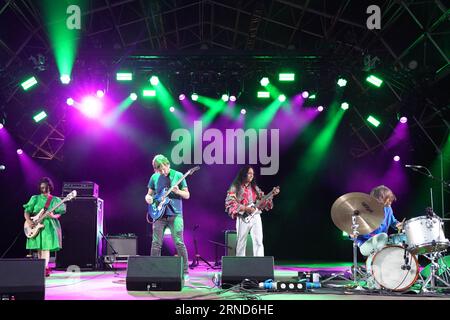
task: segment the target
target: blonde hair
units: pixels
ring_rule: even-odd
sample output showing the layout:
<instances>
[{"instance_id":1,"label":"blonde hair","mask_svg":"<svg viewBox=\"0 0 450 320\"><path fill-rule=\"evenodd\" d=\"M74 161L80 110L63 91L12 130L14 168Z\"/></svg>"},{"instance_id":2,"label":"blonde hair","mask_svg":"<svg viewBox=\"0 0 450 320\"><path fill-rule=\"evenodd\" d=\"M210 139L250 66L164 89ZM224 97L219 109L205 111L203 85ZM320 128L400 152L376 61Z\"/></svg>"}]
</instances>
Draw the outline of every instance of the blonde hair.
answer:
<instances>
[{"instance_id":1,"label":"blonde hair","mask_svg":"<svg viewBox=\"0 0 450 320\"><path fill-rule=\"evenodd\" d=\"M162 165L170 165L170 163L168 159L163 155L162 154L158 154L153 158L152 163L154 170L158 170Z\"/></svg>"},{"instance_id":2,"label":"blonde hair","mask_svg":"<svg viewBox=\"0 0 450 320\"><path fill-rule=\"evenodd\" d=\"M386 199L388 199L389 198L392 202L396 200L396 196L395 195L391 189L383 185L381 185L376 187L371 190L370 195L377 199L378 200L384 203Z\"/></svg>"}]
</instances>

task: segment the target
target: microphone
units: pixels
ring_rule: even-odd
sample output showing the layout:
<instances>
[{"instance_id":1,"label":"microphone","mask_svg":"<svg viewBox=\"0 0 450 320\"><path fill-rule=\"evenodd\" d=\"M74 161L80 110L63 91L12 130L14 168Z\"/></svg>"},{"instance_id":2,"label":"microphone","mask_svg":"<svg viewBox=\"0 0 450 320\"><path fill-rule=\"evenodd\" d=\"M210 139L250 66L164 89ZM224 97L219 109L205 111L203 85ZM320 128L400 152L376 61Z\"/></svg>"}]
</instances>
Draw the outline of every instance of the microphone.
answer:
<instances>
[{"instance_id":1,"label":"microphone","mask_svg":"<svg viewBox=\"0 0 450 320\"><path fill-rule=\"evenodd\" d=\"M417 165L405 165L405 167L410 168L423 168L423 166Z\"/></svg>"}]
</instances>

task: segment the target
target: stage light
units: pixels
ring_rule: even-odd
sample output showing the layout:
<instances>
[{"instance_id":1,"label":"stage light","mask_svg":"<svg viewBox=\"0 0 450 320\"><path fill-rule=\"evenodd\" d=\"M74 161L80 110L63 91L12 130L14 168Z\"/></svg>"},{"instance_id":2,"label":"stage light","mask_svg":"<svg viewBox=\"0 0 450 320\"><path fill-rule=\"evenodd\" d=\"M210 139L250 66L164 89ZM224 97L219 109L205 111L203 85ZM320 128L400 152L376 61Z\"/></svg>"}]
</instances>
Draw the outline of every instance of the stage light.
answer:
<instances>
[{"instance_id":1,"label":"stage light","mask_svg":"<svg viewBox=\"0 0 450 320\"><path fill-rule=\"evenodd\" d=\"M246 114L246 109L242 108L244 109L241 109L240 113L244 115Z\"/></svg>"},{"instance_id":2,"label":"stage light","mask_svg":"<svg viewBox=\"0 0 450 320\"><path fill-rule=\"evenodd\" d=\"M309 92L308 91L304 91L303 93L302 91L302 97L305 99L309 97Z\"/></svg>"},{"instance_id":3,"label":"stage light","mask_svg":"<svg viewBox=\"0 0 450 320\"><path fill-rule=\"evenodd\" d=\"M0 171L2 171L6 170L6 166L4 165L0 165Z\"/></svg>"},{"instance_id":4,"label":"stage light","mask_svg":"<svg viewBox=\"0 0 450 320\"><path fill-rule=\"evenodd\" d=\"M343 87L345 87L347 84L347 80L343 78L339 78L337 82L338 86Z\"/></svg>"},{"instance_id":5,"label":"stage light","mask_svg":"<svg viewBox=\"0 0 450 320\"><path fill-rule=\"evenodd\" d=\"M72 98L68 98L66 101L67 105L72 106L74 104L74 100Z\"/></svg>"},{"instance_id":6,"label":"stage light","mask_svg":"<svg viewBox=\"0 0 450 320\"><path fill-rule=\"evenodd\" d=\"M38 83L37 79L34 76L21 83L21 85L25 91L26 91Z\"/></svg>"},{"instance_id":7,"label":"stage light","mask_svg":"<svg viewBox=\"0 0 450 320\"><path fill-rule=\"evenodd\" d=\"M383 81L383 80L373 75L371 75L366 78L366 81L377 87L380 87L382 85Z\"/></svg>"},{"instance_id":8,"label":"stage light","mask_svg":"<svg viewBox=\"0 0 450 320\"><path fill-rule=\"evenodd\" d=\"M408 120L406 116L402 116L399 121L404 124L407 123Z\"/></svg>"},{"instance_id":9,"label":"stage light","mask_svg":"<svg viewBox=\"0 0 450 320\"><path fill-rule=\"evenodd\" d=\"M23 154L23 150L21 149L17 149L17 151L16 151L18 155L22 155Z\"/></svg>"},{"instance_id":10,"label":"stage light","mask_svg":"<svg viewBox=\"0 0 450 320\"><path fill-rule=\"evenodd\" d=\"M257 94L257 98L270 98L270 92L264 91L258 91Z\"/></svg>"},{"instance_id":11,"label":"stage light","mask_svg":"<svg viewBox=\"0 0 450 320\"><path fill-rule=\"evenodd\" d=\"M102 104L97 98L90 96L83 98L80 108L80 111L85 115L90 118L97 118L101 115L102 109Z\"/></svg>"},{"instance_id":12,"label":"stage light","mask_svg":"<svg viewBox=\"0 0 450 320\"><path fill-rule=\"evenodd\" d=\"M157 86L159 83L159 78L157 76L153 76L150 78L150 82L153 86Z\"/></svg>"},{"instance_id":13,"label":"stage light","mask_svg":"<svg viewBox=\"0 0 450 320\"><path fill-rule=\"evenodd\" d=\"M198 99L198 94L195 93L191 95L191 98L193 101L197 101Z\"/></svg>"},{"instance_id":14,"label":"stage light","mask_svg":"<svg viewBox=\"0 0 450 320\"><path fill-rule=\"evenodd\" d=\"M270 82L268 77L263 77L260 81L261 86L266 87Z\"/></svg>"},{"instance_id":15,"label":"stage light","mask_svg":"<svg viewBox=\"0 0 450 320\"><path fill-rule=\"evenodd\" d=\"M100 98L104 97L105 94L103 90L97 90L96 95L98 95L96 96Z\"/></svg>"},{"instance_id":16,"label":"stage light","mask_svg":"<svg viewBox=\"0 0 450 320\"><path fill-rule=\"evenodd\" d=\"M135 94L134 92L129 95L129 96L131 100L136 101L138 97L136 93Z\"/></svg>"},{"instance_id":17,"label":"stage light","mask_svg":"<svg viewBox=\"0 0 450 320\"><path fill-rule=\"evenodd\" d=\"M308 97L308 98L312 100L316 99L316 94L313 94Z\"/></svg>"},{"instance_id":18,"label":"stage light","mask_svg":"<svg viewBox=\"0 0 450 320\"><path fill-rule=\"evenodd\" d=\"M70 76L66 74L62 74L64 75L61 75L60 80L62 84L69 84L71 80Z\"/></svg>"},{"instance_id":19,"label":"stage light","mask_svg":"<svg viewBox=\"0 0 450 320\"><path fill-rule=\"evenodd\" d=\"M394 156L393 160L397 162L400 161L400 156L396 155L397 156Z\"/></svg>"},{"instance_id":20,"label":"stage light","mask_svg":"<svg viewBox=\"0 0 450 320\"><path fill-rule=\"evenodd\" d=\"M230 101L235 102L237 100L236 96L232 95L231 95L229 99Z\"/></svg>"},{"instance_id":21,"label":"stage light","mask_svg":"<svg viewBox=\"0 0 450 320\"><path fill-rule=\"evenodd\" d=\"M227 94L223 94L221 98L224 102L227 102L229 100L229 96Z\"/></svg>"},{"instance_id":22,"label":"stage light","mask_svg":"<svg viewBox=\"0 0 450 320\"><path fill-rule=\"evenodd\" d=\"M156 95L156 90L146 89L144 89L143 92L143 96L146 97L155 97Z\"/></svg>"},{"instance_id":23,"label":"stage light","mask_svg":"<svg viewBox=\"0 0 450 320\"><path fill-rule=\"evenodd\" d=\"M4 128L4 126L1 122L0 125L0 130Z\"/></svg>"},{"instance_id":24,"label":"stage light","mask_svg":"<svg viewBox=\"0 0 450 320\"><path fill-rule=\"evenodd\" d=\"M279 76L279 81L294 81L295 79L295 73L280 73Z\"/></svg>"},{"instance_id":25,"label":"stage light","mask_svg":"<svg viewBox=\"0 0 450 320\"><path fill-rule=\"evenodd\" d=\"M170 112L174 112L175 111L175 107L172 106L169 108Z\"/></svg>"},{"instance_id":26,"label":"stage light","mask_svg":"<svg viewBox=\"0 0 450 320\"><path fill-rule=\"evenodd\" d=\"M324 109L324 107L322 106L318 106L317 110L320 112L322 112Z\"/></svg>"},{"instance_id":27,"label":"stage light","mask_svg":"<svg viewBox=\"0 0 450 320\"><path fill-rule=\"evenodd\" d=\"M180 94L179 96L179 100L182 101L186 98L185 94Z\"/></svg>"},{"instance_id":28,"label":"stage light","mask_svg":"<svg viewBox=\"0 0 450 320\"><path fill-rule=\"evenodd\" d=\"M367 119L367 121L373 125L373 126L378 127L380 125L380 121L374 117L370 115L369 115Z\"/></svg>"},{"instance_id":29,"label":"stage light","mask_svg":"<svg viewBox=\"0 0 450 320\"><path fill-rule=\"evenodd\" d=\"M342 104L341 102L341 107L343 110L347 110L349 108L349 104L347 102L343 102Z\"/></svg>"},{"instance_id":30,"label":"stage light","mask_svg":"<svg viewBox=\"0 0 450 320\"><path fill-rule=\"evenodd\" d=\"M119 81L131 81L133 77L132 73L127 73L121 72L116 74L116 80Z\"/></svg>"},{"instance_id":31,"label":"stage light","mask_svg":"<svg viewBox=\"0 0 450 320\"><path fill-rule=\"evenodd\" d=\"M287 101L286 100L286 96L283 94L282 94L278 96L278 100L281 102Z\"/></svg>"},{"instance_id":32,"label":"stage light","mask_svg":"<svg viewBox=\"0 0 450 320\"><path fill-rule=\"evenodd\" d=\"M41 121L45 118L47 117L47 115L45 111L42 111L40 112L34 116L33 117L34 121L37 123Z\"/></svg>"}]
</instances>

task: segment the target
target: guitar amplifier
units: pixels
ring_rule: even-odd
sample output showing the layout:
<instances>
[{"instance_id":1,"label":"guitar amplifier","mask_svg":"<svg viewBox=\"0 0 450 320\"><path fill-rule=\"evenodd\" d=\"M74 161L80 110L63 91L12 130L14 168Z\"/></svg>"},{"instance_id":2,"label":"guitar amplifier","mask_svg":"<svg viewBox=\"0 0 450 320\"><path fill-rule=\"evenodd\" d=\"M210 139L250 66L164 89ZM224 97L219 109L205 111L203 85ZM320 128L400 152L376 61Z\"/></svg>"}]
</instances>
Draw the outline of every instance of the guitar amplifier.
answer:
<instances>
[{"instance_id":1,"label":"guitar amplifier","mask_svg":"<svg viewBox=\"0 0 450 320\"><path fill-rule=\"evenodd\" d=\"M85 181L81 182L64 182L63 185L63 192L62 196L64 197L68 194L73 190L77 190L77 197L93 197L98 198L99 194L99 187L96 183L88 181Z\"/></svg>"}]
</instances>

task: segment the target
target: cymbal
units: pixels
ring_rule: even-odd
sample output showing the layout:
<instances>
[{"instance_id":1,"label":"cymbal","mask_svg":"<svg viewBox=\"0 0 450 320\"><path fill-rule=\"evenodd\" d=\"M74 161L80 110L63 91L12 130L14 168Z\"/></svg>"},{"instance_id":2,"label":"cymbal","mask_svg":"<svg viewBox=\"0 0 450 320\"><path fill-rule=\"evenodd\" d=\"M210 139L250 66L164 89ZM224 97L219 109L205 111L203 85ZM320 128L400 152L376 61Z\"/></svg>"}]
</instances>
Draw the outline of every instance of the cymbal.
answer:
<instances>
[{"instance_id":1,"label":"cymbal","mask_svg":"<svg viewBox=\"0 0 450 320\"><path fill-rule=\"evenodd\" d=\"M358 192L354 192L345 194L338 198L334 203L331 209L331 214L333 222L339 229L349 234L353 234L352 227L352 218L353 214L357 214L356 223L359 224L358 230L361 235L367 234L378 228L381 224L384 218L384 213L383 204L373 197L367 194Z\"/></svg>"}]
</instances>

